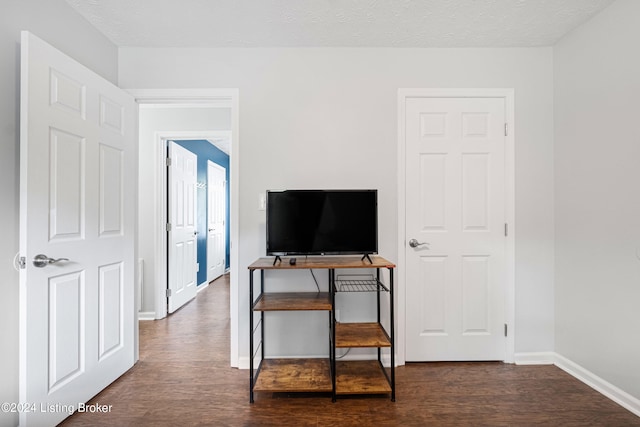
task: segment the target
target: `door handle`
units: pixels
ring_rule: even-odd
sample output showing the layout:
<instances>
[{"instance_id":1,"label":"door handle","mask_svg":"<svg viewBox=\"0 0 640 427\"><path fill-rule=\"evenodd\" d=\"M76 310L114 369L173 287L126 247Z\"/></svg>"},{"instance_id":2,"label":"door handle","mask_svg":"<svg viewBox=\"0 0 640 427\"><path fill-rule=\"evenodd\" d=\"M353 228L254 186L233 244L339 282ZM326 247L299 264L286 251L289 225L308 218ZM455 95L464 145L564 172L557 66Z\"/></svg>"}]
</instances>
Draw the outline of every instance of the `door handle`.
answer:
<instances>
[{"instance_id":1,"label":"door handle","mask_svg":"<svg viewBox=\"0 0 640 427\"><path fill-rule=\"evenodd\" d=\"M35 267L42 268L50 264L54 264L59 262L62 261L69 261L69 259L67 258L60 258L56 259L50 258L47 256L43 254L39 254L35 256L33 260L33 264Z\"/></svg>"},{"instance_id":2,"label":"door handle","mask_svg":"<svg viewBox=\"0 0 640 427\"><path fill-rule=\"evenodd\" d=\"M425 242L419 242L415 239L411 239L409 242L409 246L412 248L416 248L420 246L426 245L428 249L429 243Z\"/></svg>"}]
</instances>

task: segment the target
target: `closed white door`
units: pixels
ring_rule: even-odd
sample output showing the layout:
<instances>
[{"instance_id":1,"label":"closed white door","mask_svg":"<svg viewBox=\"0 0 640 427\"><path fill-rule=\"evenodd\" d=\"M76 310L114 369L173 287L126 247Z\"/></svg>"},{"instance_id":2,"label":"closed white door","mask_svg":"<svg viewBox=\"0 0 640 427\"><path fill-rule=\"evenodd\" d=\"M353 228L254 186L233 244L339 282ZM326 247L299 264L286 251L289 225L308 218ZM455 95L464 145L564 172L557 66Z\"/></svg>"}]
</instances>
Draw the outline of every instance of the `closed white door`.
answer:
<instances>
[{"instance_id":1,"label":"closed white door","mask_svg":"<svg viewBox=\"0 0 640 427\"><path fill-rule=\"evenodd\" d=\"M207 253L207 280L210 282L223 274L225 270L226 259L225 230L226 204L226 169L208 160L208 203L207 216L208 220Z\"/></svg>"},{"instance_id":2,"label":"closed white door","mask_svg":"<svg viewBox=\"0 0 640 427\"><path fill-rule=\"evenodd\" d=\"M20 413L20 425L42 426L55 425L133 366L135 358L134 333L137 323L134 301L134 245L136 172L137 164L135 138L136 104L131 96L31 34L22 32L20 190L20 252L24 262L20 277L20 403L32 405Z\"/></svg>"},{"instance_id":3,"label":"closed white door","mask_svg":"<svg viewBox=\"0 0 640 427\"><path fill-rule=\"evenodd\" d=\"M406 361L505 360L506 344L504 329L506 281L505 192L505 104L504 98L407 98L405 128L406 144Z\"/></svg>"},{"instance_id":4,"label":"closed white door","mask_svg":"<svg viewBox=\"0 0 640 427\"><path fill-rule=\"evenodd\" d=\"M197 292L197 232L196 215L197 201L196 197L197 179L197 156L193 153L172 141L169 141L169 151L170 165L168 169L168 176L169 184L168 188L169 222L168 243L169 253L168 312L172 313L196 296Z\"/></svg>"}]
</instances>

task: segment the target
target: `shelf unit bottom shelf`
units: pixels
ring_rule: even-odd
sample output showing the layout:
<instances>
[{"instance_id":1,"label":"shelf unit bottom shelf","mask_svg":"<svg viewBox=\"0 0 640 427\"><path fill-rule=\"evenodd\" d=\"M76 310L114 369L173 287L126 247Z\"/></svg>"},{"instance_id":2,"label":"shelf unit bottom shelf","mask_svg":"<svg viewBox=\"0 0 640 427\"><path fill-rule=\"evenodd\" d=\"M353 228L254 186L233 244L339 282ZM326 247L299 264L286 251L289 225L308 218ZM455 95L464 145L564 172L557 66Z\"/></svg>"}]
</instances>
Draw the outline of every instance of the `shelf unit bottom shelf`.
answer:
<instances>
[{"instance_id":1,"label":"shelf unit bottom shelf","mask_svg":"<svg viewBox=\"0 0 640 427\"><path fill-rule=\"evenodd\" d=\"M393 392L380 364L377 360L369 360L365 361L336 361L336 395L371 394L385 394Z\"/></svg>"},{"instance_id":2,"label":"shelf unit bottom shelf","mask_svg":"<svg viewBox=\"0 0 640 427\"><path fill-rule=\"evenodd\" d=\"M332 392L331 368L329 359L313 359L266 359L262 361L259 375L254 386L254 391L259 392Z\"/></svg>"}]
</instances>

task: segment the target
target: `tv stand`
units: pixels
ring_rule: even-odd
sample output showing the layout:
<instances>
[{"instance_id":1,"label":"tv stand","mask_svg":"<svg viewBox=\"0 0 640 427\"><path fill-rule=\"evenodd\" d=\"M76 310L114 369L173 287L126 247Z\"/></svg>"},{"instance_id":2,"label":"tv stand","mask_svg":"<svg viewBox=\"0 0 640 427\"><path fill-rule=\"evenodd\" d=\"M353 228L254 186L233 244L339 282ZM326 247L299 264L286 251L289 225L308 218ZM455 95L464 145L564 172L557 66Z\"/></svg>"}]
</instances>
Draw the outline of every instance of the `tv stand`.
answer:
<instances>
[{"instance_id":1,"label":"tv stand","mask_svg":"<svg viewBox=\"0 0 640 427\"><path fill-rule=\"evenodd\" d=\"M356 256L325 256L301 258L294 264L273 261L270 257L258 259L248 267L250 275L249 288L249 369L250 373L249 402L254 403L254 392L319 393L331 394L333 402L337 396L360 395L389 395L395 402L394 287L394 264L377 255L367 254L360 259ZM268 358L265 353L266 320L264 314L268 311L325 311L328 315L329 340L328 344L328 356L319 358ZM265 270L294 270L298 269L325 269L328 273L328 292L267 292L265 284ZM376 293L377 317L368 322L340 323L335 318L336 296L347 292ZM337 360L336 349L365 348L377 349L377 357L372 353L369 360ZM381 315L382 293L388 293L388 327L383 326ZM336 270L373 269L374 274L354 275L350 274L336 275ZM254 275L256 271L260 271L260 285L254 290ZM383 283L381 270L388 270L388 283Z\"/></svg>"},{"instance_id":2,"label":"tv stand","mask_svg":"<svg viewBox=\"0 0 640 427\"><path fill-rule=\"evenodd\" d=\"M362 261L366 259L372 264L373 264L373 262L371 258L370 259L370 254L364 254L362 258L361 257L361 261Z\"/></svg>"},{"instance_id":3,"label":"tv stand","mask_svg":"<svg viewBox=\"0 0 640 427\"><path fill-rule=\"evenodd\" d=\"M275 266L278 261L282 262L282 260L280 256L278 255L276 256L275 257L273 262L273 266Z\"/></svg>"}]
</instances>

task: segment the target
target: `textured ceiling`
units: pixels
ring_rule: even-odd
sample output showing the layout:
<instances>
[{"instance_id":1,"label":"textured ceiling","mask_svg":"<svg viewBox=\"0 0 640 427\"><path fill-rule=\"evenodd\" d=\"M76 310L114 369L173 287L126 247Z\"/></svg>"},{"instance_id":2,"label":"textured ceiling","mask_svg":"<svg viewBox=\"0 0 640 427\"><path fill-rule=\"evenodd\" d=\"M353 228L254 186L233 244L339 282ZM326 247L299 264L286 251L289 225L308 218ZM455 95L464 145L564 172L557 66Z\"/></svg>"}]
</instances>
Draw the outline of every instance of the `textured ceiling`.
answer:
<instances>
[{"instance_id":1,"label":"textured ceiling","mask_svg":"<svg viewBox=\"0 0 640 427\"><path fill-rule=\"evenodd\" d=\"M507 47L550 46L563 36L611 4L614 0L65 0L117 46L164 47L455 47Z\"/></svg>"}]
</instances>

